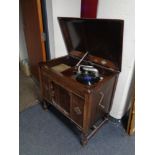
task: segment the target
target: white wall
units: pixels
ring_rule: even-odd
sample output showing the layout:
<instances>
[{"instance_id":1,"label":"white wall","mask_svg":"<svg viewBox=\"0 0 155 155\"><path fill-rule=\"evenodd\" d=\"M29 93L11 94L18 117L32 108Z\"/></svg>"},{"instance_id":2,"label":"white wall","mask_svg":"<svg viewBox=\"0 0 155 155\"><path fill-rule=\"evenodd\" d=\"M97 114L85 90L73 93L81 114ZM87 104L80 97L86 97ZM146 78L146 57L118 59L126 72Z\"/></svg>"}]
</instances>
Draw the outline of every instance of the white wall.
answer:
<instances>
[{"instance_id":1,"label":"white wall","mask_svg":"<svg viewBox=\"0 0 155 155\"><path fill-rule=\"evenodd\" d=\"M99 0L97 18L105 18L124 19L125 22L124 27L124 35L123 52L122 67L122 71L119 77L118 83L117 85L116 92L114 98L113 105L110 114L112 116L115 118L119 119L123 116L126 103L127 96L131 80L134 67L134 56L135 58L134 51L134 46L135 42L134 37L135 39L134 28L134 0Z\"/></svg>"},{"instance_id":2,"label":"white wall","mask_svg":"<svg viewBox=\"0 0 155 155\"><path fill-rule=\"evenodd\" d=\"M81 4L81 0L51 0L52 4L53 20L53 27L54 37L55 53L55 57L59 57L67 54L67 52L64 42L57 19L57 17L80 17ZM50 19L49 19L50 17L48 16L48 20L52 20ZM49 12L49 10L51 8L47 8Z\"/></svg>"},{"instance_id":3,"label":"white wall","mask_svg":"<svg viewBox=\"0 0 155 155\"><path fill-rule=\"evenodd\" d=\"M21 6L19 9L19 57L20 61L24 59L27 59L28 57L27 50L26 46L24 33L23 28L23 24L22 17Z\"/></svg>"}]
</instances>

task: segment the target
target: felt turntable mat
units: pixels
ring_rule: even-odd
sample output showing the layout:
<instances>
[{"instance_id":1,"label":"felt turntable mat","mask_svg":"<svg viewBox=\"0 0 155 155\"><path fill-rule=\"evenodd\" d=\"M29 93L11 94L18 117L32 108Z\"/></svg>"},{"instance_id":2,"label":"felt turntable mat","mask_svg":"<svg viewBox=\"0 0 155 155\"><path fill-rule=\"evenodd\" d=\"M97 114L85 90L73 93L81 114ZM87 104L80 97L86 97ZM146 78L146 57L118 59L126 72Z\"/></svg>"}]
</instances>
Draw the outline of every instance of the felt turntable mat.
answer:
<instances>
[{"instance_id":1,"label":"felt turntable mat","mask_svg":"<svg viewBox=\"0 0 155 155\"><path fill-rule=\"evenodd\" d=\"M65 64L60 64L52 67L51 66L52 69L58 72L62 72L72 67Z\"/></svg>"}]
</instances>

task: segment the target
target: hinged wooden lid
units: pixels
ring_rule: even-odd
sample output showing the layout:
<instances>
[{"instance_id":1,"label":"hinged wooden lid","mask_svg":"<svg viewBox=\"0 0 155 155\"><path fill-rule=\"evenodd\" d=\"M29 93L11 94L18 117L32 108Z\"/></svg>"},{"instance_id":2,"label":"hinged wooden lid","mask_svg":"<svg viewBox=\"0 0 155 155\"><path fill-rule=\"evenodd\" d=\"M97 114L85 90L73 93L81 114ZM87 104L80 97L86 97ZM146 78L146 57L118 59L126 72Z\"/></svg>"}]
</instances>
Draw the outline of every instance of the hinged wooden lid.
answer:
<instances>
[{"instance_id":1,"label":"hinged wooden lid","mask_svg":"<svg viewBox=\"0 0 155 155\"><path fill-rule=\"evenodd\" d=\"M118 68L116 70L121 71L122 54L123 34L123 30L124 22L123 20L113 19L92 19L74 18L62 17L58 17L58 19L62 33L66 46L67 49L69 53L75 51L86 52L88 51L90 55L93 55L104 59L105 60L111 61L114 65L114 69Z\"/></svg>"}]
</instances>

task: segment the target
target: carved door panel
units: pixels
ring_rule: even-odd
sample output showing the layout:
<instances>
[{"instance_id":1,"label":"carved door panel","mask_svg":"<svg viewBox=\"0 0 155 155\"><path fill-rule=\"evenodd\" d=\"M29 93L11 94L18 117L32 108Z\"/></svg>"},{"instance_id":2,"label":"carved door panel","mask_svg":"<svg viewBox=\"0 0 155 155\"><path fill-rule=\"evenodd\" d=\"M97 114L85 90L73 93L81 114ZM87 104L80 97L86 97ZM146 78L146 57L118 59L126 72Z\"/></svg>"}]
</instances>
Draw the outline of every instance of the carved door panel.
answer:
<instances>
[{"instance_id":1,"label":"carved door panel","mask_svg":"<svg viewBox=\"0 0 155 155\"><path fill-rule=\"evenodd\" d=\"M79 126L83 127L83 121L84 107L84 99L81 98L73 94L72 93L71 106L71 117Z\"/></svg>"},{"instance_id":2,"label":"carved door panel","mask_svg":"<svg viewBox=\"0 0 155 155\"><path fill-rule=\"evenodd\" d=\"M53 101L63 109L69 113L70 113L70 97L69 92L60 86L51 81L50 82L50 91L51 101Z\"/></svg>"}]
</instances>

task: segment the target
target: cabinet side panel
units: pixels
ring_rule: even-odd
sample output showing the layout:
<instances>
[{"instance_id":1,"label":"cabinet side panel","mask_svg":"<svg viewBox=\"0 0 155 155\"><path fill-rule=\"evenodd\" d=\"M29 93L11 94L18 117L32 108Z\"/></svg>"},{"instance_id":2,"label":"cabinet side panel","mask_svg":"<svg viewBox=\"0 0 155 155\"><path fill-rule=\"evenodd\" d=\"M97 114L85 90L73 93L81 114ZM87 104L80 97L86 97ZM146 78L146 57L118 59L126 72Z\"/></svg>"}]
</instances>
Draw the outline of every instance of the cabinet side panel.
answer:
<instances>
[{"instance_id":1,"label":"cabinet side panel","mask_svg":"<svg viewBox=\"0 0 155 155\"><path fill-rule=\"evenodd\" d=\"M115 77L114 77L108 81L104 84L102 85L99 91L93 93L91 97L92 97L92 101L91 116L90 127L96 122L100 119L104 117L106 117L106 116L109 112L110 111L111 103L113 96L113 91L115 84Z\"/></svg>"}]
</instances>

